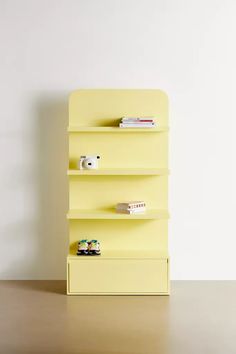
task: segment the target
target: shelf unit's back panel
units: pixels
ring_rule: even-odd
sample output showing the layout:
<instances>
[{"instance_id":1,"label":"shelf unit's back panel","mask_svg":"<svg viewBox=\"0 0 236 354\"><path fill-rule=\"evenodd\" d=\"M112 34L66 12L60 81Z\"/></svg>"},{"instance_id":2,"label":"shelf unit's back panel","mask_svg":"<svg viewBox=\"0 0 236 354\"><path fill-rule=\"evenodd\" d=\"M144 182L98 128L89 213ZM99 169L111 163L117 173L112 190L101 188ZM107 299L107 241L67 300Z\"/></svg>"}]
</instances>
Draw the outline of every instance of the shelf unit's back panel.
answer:
<instances>
[{"instance_id":1,"label":"shelf unit's back panel","mask_svg":"<svg viewBox=\"0 0 236 354\"><path fill-rule=\"evenodd\" d=\"M69 126L89 126L93 127L112 126L118 126L119 119L124 116L154 116L158 115L158 121L161 126L168 126L168 99L165 93L159 90L98 90L79 90L72 93L70 97L69 106Z\"/></svg>"},{"instance_id":2,"label":"shelf unit's back panel","mask_svg":"<svg viewBox=\"0 0 236 354\"><path fill-rule=\"evenodd\" d=\"M72 254L76 254L76 248L78 239L83 239L84 237L91 239L95 234L97 239L101 242L102 247L102 251L116 250L123 251L135 251L133 250L146 251L154 250L161 251L167 251L167 243L168 219L156 220L93 220L89 220L70 220L70 244L71 246L70 250Z\"/></svg>"},{"instance_id":3,"label":"shelf unit's back panel","mask_svg":"<svg viewBox=\"0 0 236 354\"><path fill-rule=\"evenodd\" d=\"M74 176L70 178L70 209L92 209L114 208L118 201L139 200L145 200L148 209L167 209L167 177L165 176L78 176Z\"/></svg>"},{"instance_id":4,"label":"shelf unit's back panel","mask_svg":"<svg viewBox=\"0 0 236 354\"><path fill-rule=\"evenodd\" d=\"M91 133L76 133L70 134L70 158L69 165L70 169L76 168L78 159L82 155L92 155L97 154L101 156L99 163L100 168L149 168L156 166L166 168L168 163L167 157L168 151L168 139L167 141L168 133L166 132L159 132L151 134L149 132L139 133L113 134L108 132L99 134Z\"/></svg>"}]
</instances>

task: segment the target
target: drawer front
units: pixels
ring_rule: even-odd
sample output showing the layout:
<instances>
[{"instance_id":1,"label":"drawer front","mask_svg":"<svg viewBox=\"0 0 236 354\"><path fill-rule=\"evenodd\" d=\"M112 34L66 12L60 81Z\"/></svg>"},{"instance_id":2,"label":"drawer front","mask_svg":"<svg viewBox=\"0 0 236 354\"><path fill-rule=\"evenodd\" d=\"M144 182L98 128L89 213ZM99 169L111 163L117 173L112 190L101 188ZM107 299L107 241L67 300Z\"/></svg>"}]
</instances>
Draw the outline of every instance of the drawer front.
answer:
<instances>
[{"instance_id":1,"label":"drawer front","mask_svg":"<svg viewBox=\"0 0 236 354\"><path fill-rule=\"evenodd\" d=\"M68 294L87 294L91 293L98 294L107 294L112 293L121 294L134 294L157 293L168 293L168 260L166 259L157 260L153 259L127 260L122 259L110 260L81 260L72 260L68 262Z\"/></svg>"}]
</instances>

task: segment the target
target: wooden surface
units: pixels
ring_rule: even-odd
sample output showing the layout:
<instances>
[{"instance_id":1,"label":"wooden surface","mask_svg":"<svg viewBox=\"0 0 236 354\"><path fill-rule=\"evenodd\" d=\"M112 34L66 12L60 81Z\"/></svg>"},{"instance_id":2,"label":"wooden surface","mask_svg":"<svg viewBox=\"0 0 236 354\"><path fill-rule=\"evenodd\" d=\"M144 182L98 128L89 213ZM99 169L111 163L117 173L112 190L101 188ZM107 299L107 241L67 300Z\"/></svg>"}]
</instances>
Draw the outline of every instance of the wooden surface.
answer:
<instances>
[{"instance_id":1,"label":"wooden surface","mask_svg":"<svg viewBox=\"0 0 236 354\"><path fill-rule=\"evenodd\" d=\"M224 282L216 281L202 282L198 281L172 282L172 297L160 296L90 296L70 297L66 296L66 281L1 281L0 286L0 354L40 354L44 353L63 354L174 354L236 354L235 334L236 330L236 282Z\"/></svg>"}]
</instances>

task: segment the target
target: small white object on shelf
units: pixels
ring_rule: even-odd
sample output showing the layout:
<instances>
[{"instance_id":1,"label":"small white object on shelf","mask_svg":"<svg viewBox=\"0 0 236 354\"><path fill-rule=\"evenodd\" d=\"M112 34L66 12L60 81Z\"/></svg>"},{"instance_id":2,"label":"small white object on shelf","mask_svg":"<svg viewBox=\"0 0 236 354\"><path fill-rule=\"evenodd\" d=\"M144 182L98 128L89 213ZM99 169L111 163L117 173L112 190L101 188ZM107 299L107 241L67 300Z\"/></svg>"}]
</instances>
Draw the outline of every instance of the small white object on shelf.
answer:
<instances>
[{"instance_id":1,"label":"small white object on shelf","mask_svg":"<svg viewBox=\"0 0 236 354\"><path fill-rule=\"evenodd\" d=\"M146 210L146 208L139 208L132 210L126 209L122 209L116 208L116 212L118 213L127 214L135 214L144 213Z\"/></svg>"},{"instance_id":2,"label":"small white object on shelf","mask_svg":"<svg viewBox=\"0 0 236 354\"><path fill-rule=\"evenodd\" d=\"M116 211L117 213L130 214L144 213L146 210L146 205L144 201L133 201L129 202L118 203L116 207Z\"/></svg>"},{"instance_id":3,"label":"small white object on shelf","mask_svg":"<svg viewBox=\"0 0 236 354\"><path fill-rule=\"evenodd\" d=\"M78 164L78 168L81 170L86 169L98 169L98 159L100 159L100 156L98 155L84 155L82 156L81 156Z\"/></svg>"},{"instance_id":4,"label":"small white object on shelf","mask_svg":"<svg viewBox=\"0 0 236 354\"><path fill-rule=\"evenodd\" d=\"M120 128L152 128L156 127L156 123L154 117L123 117L119 125Z\"/></svg>"}]
</instances>

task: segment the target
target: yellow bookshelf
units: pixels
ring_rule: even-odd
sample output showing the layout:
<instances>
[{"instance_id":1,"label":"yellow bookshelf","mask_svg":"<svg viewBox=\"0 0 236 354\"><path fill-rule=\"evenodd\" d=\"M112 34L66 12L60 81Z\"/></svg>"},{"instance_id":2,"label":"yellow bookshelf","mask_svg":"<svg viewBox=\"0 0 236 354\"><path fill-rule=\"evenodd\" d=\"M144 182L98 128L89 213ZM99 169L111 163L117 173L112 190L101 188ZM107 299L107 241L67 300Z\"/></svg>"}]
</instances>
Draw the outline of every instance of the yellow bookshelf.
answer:
<instances>
[{"instance_id":1,"label":"yellow bookshelf","mask_svg":"<svg viewBox=\"0 0 236 354\"><path fill-rule=\"evenodd\" d=\"M67 172L69 180L69 209L68 214L70 247L67 259L67 291L68 295L93 294L124 294L165 295L169 294L168 222L168 100L166 94L159 90L78 90L71 94L69 104L69 168ZM158 127L154 128L131 128L127 129L118 127L119 121L122 116L157 116ZM119 214L115 212L115 204L128 200L145 200L148 210L143 214ZM98 239L101 244L101 256L76 256L76 246L79 239ZM81 155L100 155L99 170L77 170L77 163Z\"/></svg>"}]
</instances>

